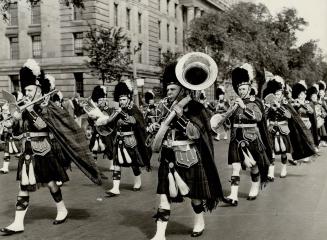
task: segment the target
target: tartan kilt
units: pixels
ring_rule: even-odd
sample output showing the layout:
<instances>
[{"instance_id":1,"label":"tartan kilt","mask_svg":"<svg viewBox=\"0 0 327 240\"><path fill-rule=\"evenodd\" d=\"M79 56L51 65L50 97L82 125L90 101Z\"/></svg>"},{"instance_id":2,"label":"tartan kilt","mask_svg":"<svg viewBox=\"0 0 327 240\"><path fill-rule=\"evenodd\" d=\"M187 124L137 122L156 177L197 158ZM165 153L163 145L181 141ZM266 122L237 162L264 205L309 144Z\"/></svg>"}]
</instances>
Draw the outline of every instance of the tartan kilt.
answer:
<instances>
[{"instance_id":1,"label":"tartan kilt","mask_svg":"<svg viewBox=\"0 0 327 240\"><path fill-rule=\"evenodd\" d=\"M137 144L135 147L130 147L124 146L128 153L131 159L132 160L130 164L124 162L124 164L121 164L118 159L118 143L116 143L115 146L113 154L114 154L113 164L116 166L125 167L144 167L145 165L139 152L137 148Z\"/></svg>"},{"instance_id":2,"label":"tartan kilt","mask_svg":"<svg viewBox=\"0 0 327 240\"><path fill-rule=\"evenodd\" d=\"M286 152L284 153L292 153L293 150L291 142L290 137L289 135L284 135L286 134L279 133L279 137L283 140L284 143L286 148ZM269 131L269 135L268 133L270 139L273 144L273 150L275 154L279 154L281 153L276 153L275 146L275 142L274 137L275 139L276 134L274 134L270 132Z\"/></svg>"},{"instance_id":3,"label":"tartan kilt","mask_svg":"<svg viewBox=\"0 0 327 240\"><path fill-rule=\"evenodd\" d=\"M324 125L323 125L319 128L318 129L318 136L319 136L321 140L326 141L327 137L327 133L326 129Z\"/></svg>"},{"instance_id":4,"label":"tartan kilt","mask_svg":"<svg viewBox=\"0 0 327 240\"><path fill-rule=\"evenodd\" d=\"M103 153L109 158L107 159L112 159L113 157L113 141L111 135L105 136L103 136L99 135L99 137L104 144L105 146L105 150L103 152L99 151L95 152L96 154ZM93 152L92 150L94 146L95 142L97 139L97 134L99 133L93 133L90 140L89 149Z\"/></svg>"},{"instance_id":5,"label":"tartan kilt","mask_svg":"<svg viewBox=\"0 0 327 240\"><path fill-rule=\"evenodd\" d=\"M170 148L162 147L160 160L160 164L158 172L158 177L157 194L166 194L170 202L182 202L185 197L192 199L196 199L203 200L211 198L208 180L199 154L198 153L199 162L189 168L181 167L175 164L175 169L186 184L189 187L190 191L186 196L182 196L179 192L176 198L171 198L169 192L169 182L168 178L169 168L169 162L176 162L174 151Z\"/></svg>"},{"instance_id":6,"label":"tartan kilt","mask_svg":"<svg viewBox=\"0 0 327 240\"><path fill-rule=\"evenodd\" d=\"M38 186L48 183L52 181L58 181L65 182L69 181L69 178L64 167L60 164L60 160L52 149L44 156L36 155L34 154L32 160L36 182ZM25 159L24 153L19 157L16 180L21 182L22 178L22 170ZM21 191L28 191L28 189L24 189L24 186L21 185Z\"/></svg>"}]
</instances>

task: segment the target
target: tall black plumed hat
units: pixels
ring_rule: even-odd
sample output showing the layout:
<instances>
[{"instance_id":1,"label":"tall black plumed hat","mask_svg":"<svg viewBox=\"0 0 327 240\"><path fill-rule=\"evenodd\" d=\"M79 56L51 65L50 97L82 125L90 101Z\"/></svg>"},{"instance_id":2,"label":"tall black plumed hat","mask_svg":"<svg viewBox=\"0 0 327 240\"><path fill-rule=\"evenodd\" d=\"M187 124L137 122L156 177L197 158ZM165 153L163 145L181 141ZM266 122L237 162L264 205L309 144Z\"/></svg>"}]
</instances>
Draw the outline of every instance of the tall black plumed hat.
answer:
<instances>
[{"instance_id":1,"label":"tall black plumed hat","mask_svg":"<svg viewBox=\"0 0 327 240\"><path fill-rule=\"evenodd\" d=\"M239 67L236 67L232 72L232 85L235 92L238 93L238 88L240 85L247 84L251 85L252 84L252 80L254 77L254 73L253 68L250 64L246 63Z\"/></svg>"},{"instance_id":2,"label":"tall black plumed hat","mask_svg":"<svg viewBox=\"0 0 327 240\"><path fill-rule=\"evenodd\" d=\"M132 97L132 91L131 86L130 88L126 82L120 82L115 86L114 93L114 101L118 102L120 97L122 96L126 96L131 99Z\"/></svg>"},{"instance_id":3,"label":"tall black plumed hat","mask_svg":"<svg viewBox=\"0 0 327 240\"><path fill-rule=\"evenodd\" d=\"M264 98L269 94L274 94L278 91L283 89L283 83L279 81L275 80L277 79L273 79L269 81L268 81L266 85L266 87L263 91L263 98Z\"/></svg>"},{"instance_id":4,"label":"tall black plumed hat","mask_svg":"<svg viewBox=\"0 0 327 240\"><path fill-rule=\"evenodd\" d=\"M304 81L301 81L293 85L292 90L292 97L293 99L297 99L299 96L301 92L305 92L306 94L307 88Z\"/></svg>"},{"instance_id":5,"label":"tall black plumed hat","mask_svg":"<svg viewBox=\"0 0 327 240\"><path fill-rule=\"evenodd\" d=\"M41 70L39 64L33 59L28 59L24 65L20 70L20 80L22 92L24 95L25 91L25 87L26 87L30 85L35 85L40 87L42 91L42 95L43 94L49 93L50 89L50 84L49 80L45 78L45 75L43 70Z\"/></svg>"},{"instance_id":6,"label":"tall black plumed hat","mask_svg":"<svg viewBox=\"0 0 327 240\"><path fill-rule=\"evenodd\" d=\"M175 62L168 64L165 68L162 78L163 89L166 90L167 86L171 84L174 84L181 85L176 76L175 69L177 64L176 60Z\"/></svg>"},{"instance_id":7,"label":"tall black plumed hat","mask_svg":"<svg viewBox=\"0 0 327 240\"><path fill-rule=\"evenodd\" d=\"M307 93L306 100L312 101L311 100L312 95L317 94L318 94L318 90L319 86L317 89L317 86L311 86L311 87L307 89Z\"/></svg>"},{"instance_id":8,"label":"tall black plumed hat","mask_svg":"<svg viewBox=\"0 0 327 240\"><path fill-rule=\"evenodd\" d=\"M99 86L94 87L94 89L93 89L91 97L92 101L97 103L100 98L105 98L106 96L106 91L105 86L101 86L97 85Z\"/></svg>"},{"instance_id":9,"label":"tall black plumed hat","mask_svg":"<svg viewBox=\"0 0 327 240\"><path fill-rule=\"evenodd\" d=\"M149 104L149 101L153 99L154 99L155 96L153 92L149 90L150 91L147 91L144 95L146 105L147 104Z\"/></svg>"},{"instance_id":10,"label":"tall black plumed hat","mask_svg":"<svg viewBox=\"0 0 327 240\"><path fill-rule=\"evenodd\" d=\"M223 86L219 86L216 90L216 95L217 97L221 95L225 95L225 90Z\"/></svg>"}]
</instances>

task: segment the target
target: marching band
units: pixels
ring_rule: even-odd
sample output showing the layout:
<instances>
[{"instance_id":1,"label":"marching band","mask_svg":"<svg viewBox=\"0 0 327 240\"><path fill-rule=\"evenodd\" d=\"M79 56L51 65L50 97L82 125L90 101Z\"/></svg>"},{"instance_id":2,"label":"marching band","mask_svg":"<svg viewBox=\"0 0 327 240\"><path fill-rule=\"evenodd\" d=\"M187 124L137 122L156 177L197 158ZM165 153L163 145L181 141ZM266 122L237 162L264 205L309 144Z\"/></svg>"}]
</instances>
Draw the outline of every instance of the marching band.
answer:
<instances>
[{"instance_id":1,"label":"marching band","mask_svg":"<svg viewBox=\"0 0 327 240\"><path fill-rule=\"evenodd\" d=\"M3 144L3 163L0 173L7 175L13 154L18 158L17 177L19 184L14 221L9 225L0 229L3 235L13 235L24 231L24 218L30 203L30 195L42 186L47 186L57 208L57 215L52 224L58 225L66 222L68 211L63 200L61 189L63 184L70 180L66 172L72 162L94 183L99 184L106 178L96 165L99 154L103 154L110 162L112 173L112 187L104 192L107 198L120 196L122 168L131 168L134 175L133 191L142 191L142 167L150 172L153 161L159 161L157 192L160 202L154 218L156 222L156 232L151 240L165 240L167 227L171 213L171 205L189 197L194 215L194 221L191 237L198 237L204 234L205 228L204 212L213 211L220 203L236 207L239 203L238 191L241 180L241 170L248 170L251 177L251 185L247 199L251 201L257 199L260 190L275 179L276 156L280 155L281 163L280 179L288 175L287 162L297 166L298 161L307 162L327 145L327 116L326 83L321 81L308 88L304 80L298 81L291 88L281 76L270 77L263 86L262 95L254 85L255 77L253 68L248 62L231 70L231 83L233 91L227 93L235 97L231 100L227 99L226 86L220 85L215 89L216 101L208 102L205 92L217 79L218 69L213 59L205 53L191 52L165 67L162 78L163 94L161 100L156 103L157 96L150 90L145 93L145 105L142 112L133 102L133 88L129 81L119 81L114 90L114 105L107 95L106 86L96 86L88 99L82 100L76 98L66 103L60 91L55 88L53 77L45 74L33 59L29 59L20 70L21 92L10 93L3 91L3 99L0 103L0 137ZM232 167L230 192L229 196L224 196L216 163L221 154L214 151L214 140L228 139L229 134L228 164ZM83 128L80 117L86 114L89 128Z\"/></svg>"}]
</instances>

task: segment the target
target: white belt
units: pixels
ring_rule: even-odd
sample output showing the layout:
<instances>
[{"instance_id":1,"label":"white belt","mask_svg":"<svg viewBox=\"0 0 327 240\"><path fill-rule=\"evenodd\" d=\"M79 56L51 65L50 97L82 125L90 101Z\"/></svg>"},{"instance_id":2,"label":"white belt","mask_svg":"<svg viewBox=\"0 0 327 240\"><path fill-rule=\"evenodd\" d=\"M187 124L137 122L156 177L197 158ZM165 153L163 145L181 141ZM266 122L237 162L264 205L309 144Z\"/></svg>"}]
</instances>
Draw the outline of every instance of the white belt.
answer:
<instances>
[{"instance_id":1,"label":"white belt","mask_svg":"<svg viewBox=\"0 0 327 240\"><path fill-rule=\"evenodd\" d=\"M132 131L128 131L130 132L117 132L117 135L122 136L127 136L132 135L135 133Z\"/></svg>"},{"instance_id":2,"label":"white belt","mask_svg":"<svg viewBox=\"0 0 327 240\"><path fill-rule=\"evenodd\" d=\"M301 117L302 120L309 121L309 118L307 117Z\"/></svg>"},{"instance_id":3,"label":"white belt","mask_svg":"<svg viewBox=\"0 0 327 240\"><path fill-rule=\"evenodd\" d=\"M194 143L193 141L189 140L183 140L171 141L165 140L163 143L163 145L168 146L179 146L190 145Z\"/></svg>"},{"instance_id":4,"label":"white belt","mask_svg":"<svg viewBox=\"0 0 327 240\"><path fill-rule=\"evenodd\" d=\"M255 123L251 124L234 124L233 127L238 128L248 128L257 127L257 124Z\"/></svg>"},{"instance_id":5,"label":"white belt","mask_svg":"<svg viewBox=\"0 0 327 240\"><path fill-rule=\"evenodd\" d=\"M276 125L276 124L281 125L287 124L289 122L285 121L272 121L269 123Z\"/></svg>"},{"instance_id":6,"label":"white belt","mask_svg":"<svg viewBox=\"0 0 327 240\"><path fill-rule=\"evenodd\" d=\"M25 132L27 133L23 133L23 137L45 137L49 136L49 132Z\"/></svg>"}]
</instances>

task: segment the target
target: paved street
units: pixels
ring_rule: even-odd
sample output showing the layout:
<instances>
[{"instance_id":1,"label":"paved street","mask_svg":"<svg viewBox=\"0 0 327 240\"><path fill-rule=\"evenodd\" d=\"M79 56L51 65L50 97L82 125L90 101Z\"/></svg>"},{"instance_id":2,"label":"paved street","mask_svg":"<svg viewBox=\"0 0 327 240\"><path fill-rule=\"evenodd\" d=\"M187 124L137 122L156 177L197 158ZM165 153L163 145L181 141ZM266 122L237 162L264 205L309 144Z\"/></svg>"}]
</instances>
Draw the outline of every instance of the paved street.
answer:
<instances>
[{"instance_id":1,"label":"paved street","mask_svg":"<svg viewBox=\"0 0 327 240\"><path fill-rule=\"evenodd\" d=\"M238 207L226 207L222 202L215 211L206 215L206 230L203 236L198 239L206 240L220 239L229 240L313 240L324 239L327 234L327 184L327 164L326 155L327 149L323 149L319 157L315 158L313 162L296 166L289 166L287 179L279 179L280 161L276 162L276 180L263 189L256 201L247 201L246 197L250 187L250 177L248 173L242 171L239 203ZM155 193L156 185L157 165L156 163L153 172L144 174L142 192L131 192L133 181L131 169L123 171L122 176L121 197L109 199L104 198L104 190L111 185L111 179L101 187L93 185L75 166L69 174L71 180L62 189L65 202L69 210L69 219L65 224L57 226L51 225L56 213L56 208L47 188L42 188L31 196L30 207L25 219L25 232L20 235L8 237L6 239L45 239L49 240L60 239L86 239L141 240L150 239L155 231L155 224L152 217L156 210L158 202ZM7 226L13 219L17 188L14 169L17 162L14 158L11 166L12 172L7 175L0 176L0 227ZM173 206L171 220L168 225L167 240L178 240L191 239L189 235L193 225L192 211L189 201L185 203ZM227 195L230 189L229 182L231 171L227 164L227 142L215 142L216 160L224 189ZM108 166L106 161L100 159L99 164L102 168ZM107 170L106 175L111 175Z\"/></svg>"}]
</instances>

